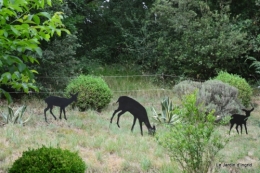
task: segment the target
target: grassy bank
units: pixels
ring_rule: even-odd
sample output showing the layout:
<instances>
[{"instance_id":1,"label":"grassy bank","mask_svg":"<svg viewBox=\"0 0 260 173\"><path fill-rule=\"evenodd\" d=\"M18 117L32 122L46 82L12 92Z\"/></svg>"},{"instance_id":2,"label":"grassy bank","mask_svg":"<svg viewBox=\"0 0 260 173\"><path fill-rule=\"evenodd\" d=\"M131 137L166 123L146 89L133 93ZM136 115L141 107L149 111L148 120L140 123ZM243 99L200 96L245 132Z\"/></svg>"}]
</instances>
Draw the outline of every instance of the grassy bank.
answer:
<instances>
[{"instance_id":1,"label":"grassy bank","mask_svg":"<svg viewBox=\"0 0 260 173\"><path fill-rule=\"evenodd\" d=\"M107 108L100 113L93 111L80 112L76 109L73 110L67 106L67 121L63 120L54 121L53 117L47 111L48 125L44 120L43 110L47 106L42 99L37 99L32 96L23 99L11 106L27 105L27 109L25 113L25 117L31 117L30 121L24 126L14 125L8 125L0 126L0 173L6 173L8 169L17 158L21 156L23 151L28 150L28 148L37 148L43 145L56 147L56 146L73 151L78 151L80 155L88 166L87 172L103 173L118 172L132 172L136 173L143 172L169 173L182 172L176 162L170 160L169 153L157 143L154 137L148 136L146 127L144 127L144 136L141 136L140 131L139 124L137 123L132 134L130 129L133 121L133 116L128 113L124 114L120 119L121 129L116 126L116 116L112 124L110 124L110 119L114 110L117 108L116 99L121 95L128 95L133 97L145 106L147 110L151 124L156 124L157 134L163 133L167 129L163 126L157 124L152 117L151 106L155 107L158 112L160 112L160 102L164 96L169 96L175 104L181 103L174 95L170 87L166 87L154 85L152 77L145 77L133 76L130 78L104 78L107 82L114 92L114 96ZM248 134L238 135L233 127L230 137L228 134L229 126L219 126L218 129L223 135L223 137L229 137L230 141L226 147L220 151L217 157L216 164L221 164L220 168L216 167L216 171L222 173L227 173L233 170L240 172L249 173L258 172L260 168L260 151L259 147L260 127L260 120L259 107L256 107L248 121ZM246 167L227 166L223 167L224 164L232 164L236 164L240 163L253 165ZM0 111L6 111L6 103L2 101L0 104ZM54 113L57 117L60 109L54 108ZM255 103L260 104L260 99L254 98Z\"/></svg>"}]
</instances>

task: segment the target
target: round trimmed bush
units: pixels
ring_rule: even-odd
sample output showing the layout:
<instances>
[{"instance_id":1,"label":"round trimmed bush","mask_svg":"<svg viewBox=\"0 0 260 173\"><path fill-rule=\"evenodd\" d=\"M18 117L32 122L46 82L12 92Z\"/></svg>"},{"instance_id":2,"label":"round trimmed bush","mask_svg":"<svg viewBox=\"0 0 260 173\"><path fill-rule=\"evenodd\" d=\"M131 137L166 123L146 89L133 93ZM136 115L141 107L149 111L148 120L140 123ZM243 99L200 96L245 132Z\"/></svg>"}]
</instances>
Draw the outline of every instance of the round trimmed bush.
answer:
<instances>
[{"instance_id":1,"label":"round trimmed bush","mask_svg":"<svg viewBox=\"0 0 260 173\"><path fill-rule=\"evenodd\" d=\"M80 76L70 81L70 82L66 88L66 94L79 92L79 93L76 104L80 111L84 111L90 108L99 111L108 105L112 97L112 93L110 89L104 80L100 77L96 77L92 76L80 75Z\"/></svg>"},{"instance_id":2,"label":"round trimmed bush","mask_svg":"<svg viewBox=\"0 0 260 173\"><path fill-rule=\"evenodd\" d=\"M232 86L238 89L239 93L238 92L238 97L241 101L244 106L248 106L251 100L252 92L253 94L251 86L247 83L245 79L237 75L231 74L230 74L226 72L221 71L215 79L218 80L219 80Z\"/></svg>"},{"instance_id":3,"label":"round trimmed bush","mask_svg":"<svg viewBox=\"0 0 260 173\"><path fill-rule=\"evenodd\" d=\"M42 148L34 149L23 152L22 157L18 158L11 167L8 172L11 173L66 173L84 173L86 169L86 165L83 160L79 157L77 153L71 152L68 150L63 150L60 148L51 148L53 147L48 148L44 146Z\"/></svg>"}]
</instances>

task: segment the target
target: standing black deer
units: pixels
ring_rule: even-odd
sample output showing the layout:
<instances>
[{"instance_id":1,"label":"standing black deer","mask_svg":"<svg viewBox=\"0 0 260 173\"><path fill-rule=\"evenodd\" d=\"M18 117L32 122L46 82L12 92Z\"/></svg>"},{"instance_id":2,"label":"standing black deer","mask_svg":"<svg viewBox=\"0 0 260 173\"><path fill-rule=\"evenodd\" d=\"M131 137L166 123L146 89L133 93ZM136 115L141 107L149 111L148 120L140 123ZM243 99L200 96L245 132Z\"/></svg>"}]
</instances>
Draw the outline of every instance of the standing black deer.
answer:
<instances>
[{"instance_id":1,"label":"standing black deer","mask_svg":"<svg viewBox=\"0 0 260 173\"><path fill-rule=\"evenodd\" d=\"M242 133L242 127L243 123L246 131L246 134L248 134L247 129L246 123L250 115L250 113L254 110L254 106L251 110L242 109L245 113L246 115L235 114L231 115L232 119L230 121L230 126L231 124L230 128L229 135L232 128L234 125L235 123L236 125L236 129L238 134L239 134L238 127L239 125L241 129L241 135Z\"/></svg>"},{"instance_id":2,"label":"standing black deer","mask_svg":"<svg viewBox=\"0 0 260 173\"><path fill-rule=\"evenodd\" d=\"M49 108L50 110L50 112L56 121L56 118L52 112L53 106L57 106L60 107L60 119L62 119L61 116L63 110L65 120L67 120L65 112L65 108L74 101L78 101L77 100L78 93L75 94L70 94L71 96L71 98L63 98L55 96L49 96L49 97L45 99L45 101L47 104L47 108L44 109L45 120L47 123L46 112Z\"/></svg>"}]
</instances>

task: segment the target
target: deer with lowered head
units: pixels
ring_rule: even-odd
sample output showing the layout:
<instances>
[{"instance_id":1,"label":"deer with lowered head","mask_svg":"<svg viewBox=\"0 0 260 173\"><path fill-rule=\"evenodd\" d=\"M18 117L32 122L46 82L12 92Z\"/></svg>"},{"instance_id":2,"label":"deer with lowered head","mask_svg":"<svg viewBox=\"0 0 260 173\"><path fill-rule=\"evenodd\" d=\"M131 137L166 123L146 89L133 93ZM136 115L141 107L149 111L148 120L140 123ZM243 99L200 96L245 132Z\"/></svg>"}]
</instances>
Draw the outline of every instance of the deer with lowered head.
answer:
<instances>
[{"instance_id":1,"label":"deer with lowered head","mask_svg":"<svg viewBox=\"0 0 260 173\"><path fill-rule=\"evenodd\" d=\"M70 104L75 101L76 103L77 99L78 93L74 94L69 94L72 96L69 98L63 98L55 96L49 96L49 97L45 99L45 101L47 104L47 108L44 109L45 120L47 123L46 112L49 108L50 110L50 112L56 121L56 118L52 111L53 107L53 106L57 106L60 107L60 119L62 119L62 117L61 116L63 111L65 120L67 120L65 112L65 108Z\"/></svg>"},{"instance_id":2,"label":"deer with lowered head","mask_svg":"<svg viewBox=\"0 0 260 173\"><path fill-rule=\"evenodd\" d=\"M120 96L117 102L119 105L118 109L115 110L111 118L110 123L112 123L113 118L118 111L119 113L117 115L117 125L120 129L119 122L120 116L126 112L127 112L131 113L134 117L133 124L131 130L132 132L137 119L139 120L140 129L141 131L141 135L143 135L142 127L142 123L144 123L148 129L149 134L154 135L156 128L155 130L155 126L152 127L149 121L146 110L145 109L140 103L133 99L127 96ZM119 112L120 110L122 112Z\"/></svg>"},{"instance_id":3,"label":"deer with lowered head","mask_svg":"<svg viewBox=\"0 0 260 173\"><path fill-rule=\"evenodd\" d=\"M250 110L242 109L245 113L245 115L237 114L235 114L231 115L230 124L230 129L229 134L230 136L230 132L234 125L235 123L236 125L236 130L239 135L238 126L240 126L241 130L241 135L242 133L242 125L244 125L246 132L246 134L248 134L247 130L247 126L246 123L250 115L250 114L254 109L253 105L251 103L252 109Z\"/></svg>"}]
</instances>

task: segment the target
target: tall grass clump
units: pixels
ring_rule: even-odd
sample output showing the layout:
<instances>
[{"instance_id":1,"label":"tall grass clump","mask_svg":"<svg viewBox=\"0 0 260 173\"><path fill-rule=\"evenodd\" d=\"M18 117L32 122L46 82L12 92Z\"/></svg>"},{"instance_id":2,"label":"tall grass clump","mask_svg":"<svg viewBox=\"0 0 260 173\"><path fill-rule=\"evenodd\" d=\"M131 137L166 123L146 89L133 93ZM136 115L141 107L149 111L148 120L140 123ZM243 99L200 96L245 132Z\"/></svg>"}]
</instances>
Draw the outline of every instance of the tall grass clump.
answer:
<instances>
[{"instance_id":1,"label":"tall grass clump","mask_svg":"<svg viewBox=\"0 0 260 173\"><path fill-rule=\"evenodd\" d=\"M215 125L214 127L215 117L213 116L213 112L206 114L201 111L203 108L195 102L197 102L196 93L186 96L183 101L182 106L180 109L179 113L182 118L182 122L178 123L173 126L168 126L168 131L157 135L157 140L163 147L167 149L172 160L178 162L184 172L189 173L207 173L214 169L214 163L217 153L222 149L223 149L228 140L223 137L217 131Z\"/></svg>"},{"instance_id":2,"label":"tall grass clump","mask_svg":"<svg viewBox=\"0 0 260 173\"><path fill-rule=\"evenodd\" d=\"M111 90L106 83L101 77L88 76L84 75L80 75L80 76L70 81L68 85L65 90L67 94L79 92L77 100L76 105L79 109L79 110L84 111L88 109L92 109L100 111L101 110L109 104L111 97L112 99L112 94Z\"/></svg>"},{"instance_id":3,"label":"tall grass clump","mask_svg":"<svg viewBox=\"0 0 260 173\"><path fill-rule=\"evenodd\" d=\"M232 86L237 88L239 90L238 97L241 101L244 106L249 106L253 92L252 88L251 87L244 78L243 78L239 76L234 74L230 74L222 71L218 73L217 77L216 77L213 79L219 80Z\"/></svg>"}]
</instances>

